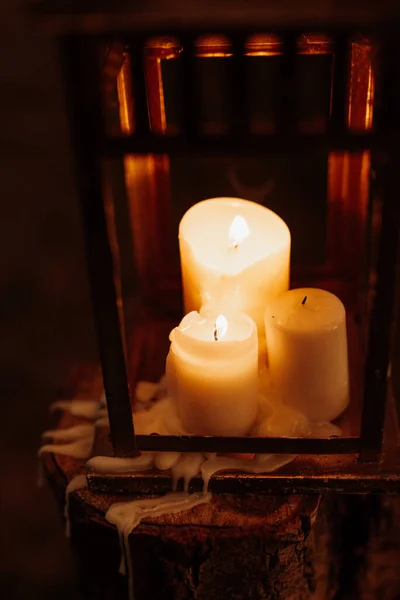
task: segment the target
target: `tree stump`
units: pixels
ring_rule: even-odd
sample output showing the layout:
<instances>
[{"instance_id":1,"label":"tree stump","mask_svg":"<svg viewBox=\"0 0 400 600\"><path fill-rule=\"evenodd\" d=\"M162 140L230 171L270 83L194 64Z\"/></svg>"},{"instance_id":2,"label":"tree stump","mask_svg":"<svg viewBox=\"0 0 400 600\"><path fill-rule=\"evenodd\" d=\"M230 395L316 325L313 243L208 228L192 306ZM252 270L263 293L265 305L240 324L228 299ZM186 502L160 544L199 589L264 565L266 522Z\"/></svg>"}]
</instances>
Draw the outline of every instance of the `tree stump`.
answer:
<instances>
[{"instance_id":1,"label":"tree stump","mask_svg":"<svg viewBox=\"0 0 400 600\"><path fill-rule=\"evenodd\" d=\"M306 600L322 586L324 577L318 577L328 559L322 548L317 559L315 548L315 539L310 535L318 512L319 496L299 496L283 497L255 496L250 494L242 497L215 494L209 505L201 505L192 510L143 521L129 537L135 600L160 599L237 600L250 598L256 600ZM72 541L79 569L85 597L98 600L128 599L128 579L118 573L120 561L120 546L117 531L103 519L104 512L113 501L127 501L127 497L119 498L99 497L85 491L77 493L71 501Z\"/></svg>"},{"instance_id":2,"label":"tree stump","mask_svg":"<svg viewBox=\"0 0 400 600\"><path fill-rule=\"evenodd\" d=\"M391 496L342 496L331 494L322 500L317 496L237 496L215 495L210 505L200 506L188 512L143 521L129 537L134 579L135 600L227 599L306 600L397 600L400 596L400 577L398 571L400 560L400 498ZM129 599L128 578L119 574L120 548L117 530L104 519L105 512L112 503L129 500L125 495L118 497L79 491L71 496L72 543L84 596L90 600L125 600ZM64 489L51 478L62 509Z\"/></svg>"}]
</instances>

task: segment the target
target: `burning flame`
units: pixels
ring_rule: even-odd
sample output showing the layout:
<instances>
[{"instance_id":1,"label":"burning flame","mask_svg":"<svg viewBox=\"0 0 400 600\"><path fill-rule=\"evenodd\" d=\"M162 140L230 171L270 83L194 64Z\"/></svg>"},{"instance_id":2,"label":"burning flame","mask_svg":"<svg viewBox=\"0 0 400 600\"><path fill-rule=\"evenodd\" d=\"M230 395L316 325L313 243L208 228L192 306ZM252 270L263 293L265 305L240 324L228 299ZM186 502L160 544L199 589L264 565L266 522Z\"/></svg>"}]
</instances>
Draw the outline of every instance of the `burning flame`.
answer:
<instances>
[{"instance_id":1,"label":"burning flame","mask_svg":"<svg viewBox=\"0 0 400 600\"><path fill-rule=\"evenodd\" d=\"M238 215L233 219L229 232L229 248L237 248L244 240L250 234L250 230L246 221L242 216Z\"/></svg>"},{"instance_id":2,"label":"burning flame","mask_svg":"<svg viewBox=\"0 0 400 600\"><path fill-rule=\"evenodd\" d=\"M216 320L214 328L214 339L215 341L219 341L226 335L228 327L228 322L225 316L223 315L219 315L216 319Z\"/></svg>"}]
</instances>

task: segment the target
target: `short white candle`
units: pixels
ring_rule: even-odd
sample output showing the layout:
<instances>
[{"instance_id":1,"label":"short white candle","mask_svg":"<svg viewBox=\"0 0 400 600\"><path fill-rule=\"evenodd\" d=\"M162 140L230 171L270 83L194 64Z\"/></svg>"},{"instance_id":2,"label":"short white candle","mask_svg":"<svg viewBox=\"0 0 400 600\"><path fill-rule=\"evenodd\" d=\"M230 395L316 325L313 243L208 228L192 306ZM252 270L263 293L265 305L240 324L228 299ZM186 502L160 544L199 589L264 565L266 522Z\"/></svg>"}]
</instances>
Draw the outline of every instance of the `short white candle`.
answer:
<instances>
[{"instance_id":1,"label":"short white candle","mask_svg":"<svg viewBox=\"0 0 400 600\"><path fill-rule=\"evenodd\" d=\"M257 414L258 396L258 346L257 329L254 322L247 315L235 314L227 319L222 315L217 316L203 310L200 314L194 311L185 316L181 323L170 334L171 345L166 369L169 392L176 398L180 417L186 430L193 434L208 435L241 436L247 434L253 425Z\"/></svg>"},{"instance_id":2,"label":"short white candle","mask_svg":"<svg viewBox=\"0 0 400 600\"><path fill-rule=\"evenodd\" d=\"M310 288L290 290L268 304L266 312L266 337L268 361L273 394L277 399L303 413L312 421L330 421L339 416L348 405L349 399L348 361L345 308L340 300L333 294L323 290Z\"/></svg>"},{"instance_id":3,"label":"short white candle","mask_svg":"<svg viewBox=\"0 0 400 600\"><path fill-rule=\"evenodd\" d=\"M264 314L266 302L288 289L289 279L290 247L290 232L284 221L272 211L256 203L236 198L214 198L199 203L190 208L180 222L179 235L185 312L197 310L212 300L216 311L227 312L239 311L252 317L262 333L264 329Z\"/></svg>"}]
</instances>

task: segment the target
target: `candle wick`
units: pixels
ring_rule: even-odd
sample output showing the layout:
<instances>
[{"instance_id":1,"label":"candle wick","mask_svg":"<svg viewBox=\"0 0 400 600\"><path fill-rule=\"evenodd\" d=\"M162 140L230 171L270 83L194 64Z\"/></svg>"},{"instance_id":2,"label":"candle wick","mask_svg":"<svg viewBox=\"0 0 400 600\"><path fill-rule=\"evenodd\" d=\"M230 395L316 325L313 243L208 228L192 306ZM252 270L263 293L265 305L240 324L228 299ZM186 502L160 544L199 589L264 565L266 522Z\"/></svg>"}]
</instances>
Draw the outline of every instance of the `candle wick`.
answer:
<instances>
[{"instance_id":1,"label":"candle wick","mask_svg":"<svg viewBox=\"0 0 400 600\"><path fill-rule=\"evenodd\" d=\"M307 296L306 295L303 299L301 304L304 305L305 305L305 304L307 300Z\"/></svg>"},{"instance_id":2,"label":"candle wick","mask_svg":"<svg viewBox=\"0 0 400 600\"><path fill-rule=\"evenodd\" d=\"M236 250L238 248L239 244L237 241L236 243L230 244L229 247L230 250Z\"/></svg>"},{"instance_id":3,"label":"candle wick","mask_svg":"<svg viewBox=\"0 0 400 600\"><path fill-rule=\"evenodd\" d=\"M215 341L219 341L218 332L218 330L216 325L215 323L214 330L214 339Z\"/></svg>"}]
</instances>

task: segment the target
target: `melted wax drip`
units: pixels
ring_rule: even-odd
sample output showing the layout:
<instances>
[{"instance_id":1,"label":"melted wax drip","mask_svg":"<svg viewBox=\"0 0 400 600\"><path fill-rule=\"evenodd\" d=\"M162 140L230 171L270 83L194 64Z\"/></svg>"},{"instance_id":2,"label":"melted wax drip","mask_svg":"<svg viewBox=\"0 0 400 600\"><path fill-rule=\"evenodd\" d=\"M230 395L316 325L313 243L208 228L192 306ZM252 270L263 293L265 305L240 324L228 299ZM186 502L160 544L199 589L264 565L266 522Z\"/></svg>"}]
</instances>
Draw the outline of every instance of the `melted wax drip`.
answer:
<instances>
[{"instance_id":1,"label":"melted wax drip","mask_svg":"<svg viewBox=\"0 0 400 600\"><path fill-rule=\"evenodd\" d=\"M200 472L200 468L205 459L204 455L199 453L183 453L171 470L172 480L172 487L173 491L176 491L180 479L183 479L183 488L186 493L189 489L190 481Z\"/></svg>"},{"instance_id":2,"label":"melted wax drip","mask_svg":"<svg viewBox=\"0 0 400 600\"><path fill-rule=\"evenodd\" d=\"M52 452L55 454L59 454L72 457L78 459L86 459L90 457L92 450L94 439L94 425L77 425L68 428L46 431L42 437L48 437L55 441L63 441L68 442L63 444L45 444L40 447L38 454L39 458L44 452Z\"/></svg>"},{"instance_id":3,"label":"melted wax drip","mask_svg":"<svg viewBox=\"0 0 400 600\"><path fill-rule=\"evenodd\" d=\"M167 514L175 514L185 510L189 510L201 504L208 503L211 499L211 494L191 494L184 492L171 493L161 497L135 500L130 502L122 502L111 505L106 514L106 519L117 527L120 542L121 554L120 573L126 574L126 566L128 570L129 592L130 600L134 600L133 585L133 571L131 561L129 542L129 535L140 523L144 518L153 517L158 517Z\"/></svg>"},{"instance_id":4,"label":"melted wax drip","mask_svg":"<svg viewBox=\"0 0 400 600\"><path fill-rule=\"evenodd\" d=\"M54 412L57 409L69 412L73 415L83 417L91 420L95 419L100 406L99 401L85 400L60 400L53 403L50 407L50 411Z\"/></svg>"},{"instance_id":5,"label":"melted wax drip","mask_svg":"<svg viewBox=\"0 0 400 600\"><path fill-rule=\"evenodd\" d=\"M203 491L208 493L208 488L211 477L216 473L222 471L243 471L249 473L265 473L274 471L294 460L295 455L258 455L255 459L250 460L235 458L224 456L220 456L204 461L201 466L201 473L204 484Z\"/></svg>"},{"instance_id":6,"label":"melted wax drip","mask_svg":"<svg viewBox=\"0 0 400 600\"><path fill-rule=\"evenodd\" d=\"M42 445L38 453L39 457L46 452L68 456L78 459L86 459L90 457L92 451L95 433L95 426L109 425L107 409L105 405L104 393L99 402L90 400L63 400L55 402L51 405L50 410L54 411L58 409L70 412L74 416L82 417L88 419L93 420L95 424L79 424L67 428L45 431L42 435L43 438L48 438L55 442L66 442L57 444L51 443Z\"/></svg>"},{"instance_id":7,"label":"melted wax drip","mask_svg":"<svg viewBox=\"0 0 400 600\"><path fill-rule=\"evenodd\" d=\"M173 491L177 489L178 482L182 479L185 492L189 489L191 479L201 472L204 482L204 489L207 490L210 479L214 473L226 470L258 473L276 470L294 459L294 455L260 455L252 460L220 456L212 454L164 452L152 453L145 452L135 459L126 459L98 456L90 459L86 466L101 473L112 472L117 473L143 471L155 467L161 470L171 470ZM39 455L47 451L72 456L76 458L89 458L94 440L94 427L109 426L108 415L103 396L101 403L90 401L61 401L52 406L68 410L73 414L87 417L91 414L95 421L92 425L77 425L70 428L45 432L44 437L49 437L54 441L63 441L68 443L60 444L46 444L39 450ZM329 437L342 435L340 428L330 423L310 423L302 414L282 405L269 402L264 395L260 395L258 419L252 434L260 436L264 435L314 437ZM139 382L136 392L137 400L148 405L148 409L134 414L136 432L140 434L180 434L185 433L173 399L167 395L164 377L159 384L147 382ZM157 403L150 405L155 398L159 398Z\"/></svg>"},{"instance_id":8,"label":"melted wax drip","mask_svg":"<svg viewBox=\"0 0 400 600\"><path fill-rule=\"evenodd\" d=\"M154 453L148 453L146 452L135 458L125 458L101 456L97 456L90 459L85 465L99 473L126 473L147 470L152 468L154 461Z\"/></svg>"},{"instance_id":9,"label":"melted wax drip","mask_svg":"<svg viewBox=\"0 0 400 600\"><path fill-rule=\"evenodd\" d=\"M177 463L181 457L181 453L177 452L159 452L155 454L154 465L157 469L162 470L168 470L173 468Z\"/></svg>"},{"instance_id":10,"label":"melted wax drip","mask_svg":"<svg viewBox=\"0 0 400 600\"><path fill-rule=\"evenodd\" d=\"M317 423L311 423L310 425L311 429L310 433L308 437L315 438L322 438L339 437L343 436L343 432L341 428L333 423L327 422L321 422Z\"/></svg>"},{"instance_id":11,"label":"melted wax drip","mask_svg":"<svg viewBox=\"0 0 400 600\"><path fill-rule=\"evenodd\" d=\"M106 407L101 407L103 408L100 408L97 414L96 420L95 420L94 424L96 428L105 427L109 428L109 422L108 411Z\"/></svg>"},{"instance_id":12,"label":"melted wax drip","mask_svg":"<svg viewBox=\"0 0 400 600\"><path fill-rule=\"evenodd\" d=\"M42 438L49 438L53 440L53 441L60 440L65 442L70 441L74 441L93 435L93 425L84 425L80 424L68 428L52 430L45 431L42 435Z\"/></svg>"},{"instance_id":13,"label":"melted wax drip","mask_svg":"<svg viewBox=\"0 0 400 600\"><path fill-rule=\"evenodd\" d=\"M147 403L154 399L159 391L159 384L157 383L143 381L139 381L136 387L135 395L137 400L142 403Z\"/></svg>"}]
</instances>

